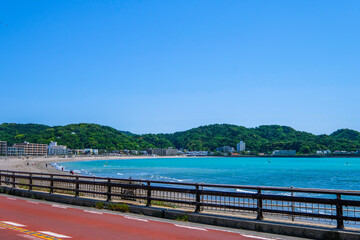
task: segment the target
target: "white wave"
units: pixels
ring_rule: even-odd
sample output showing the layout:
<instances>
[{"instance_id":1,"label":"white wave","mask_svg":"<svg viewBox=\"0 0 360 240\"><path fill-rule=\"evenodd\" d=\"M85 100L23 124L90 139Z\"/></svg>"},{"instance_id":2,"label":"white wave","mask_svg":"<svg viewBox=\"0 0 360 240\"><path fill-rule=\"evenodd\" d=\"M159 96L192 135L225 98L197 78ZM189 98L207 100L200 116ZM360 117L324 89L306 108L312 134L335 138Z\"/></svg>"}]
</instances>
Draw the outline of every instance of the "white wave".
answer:
<instances>
[{"instance_id":1,"label":"white wave","mask_svg":"<svg viewBox=\"0 0 360 240\"><path fill-rule=\"evenodd\" d=\"M117 175L125 175L122 173L117 173Z\"/></svg>"},{"instance_id":2,"label":"white wave","mask_svg":"<svg viewBox=\"0 0 360 240\"><path fill-rule=\"evenodd\" d=\"M240 189L236 189L236 192L248 193L252 193L252 194L256 192L244 190Z\"/></svg>"}]
</instances>

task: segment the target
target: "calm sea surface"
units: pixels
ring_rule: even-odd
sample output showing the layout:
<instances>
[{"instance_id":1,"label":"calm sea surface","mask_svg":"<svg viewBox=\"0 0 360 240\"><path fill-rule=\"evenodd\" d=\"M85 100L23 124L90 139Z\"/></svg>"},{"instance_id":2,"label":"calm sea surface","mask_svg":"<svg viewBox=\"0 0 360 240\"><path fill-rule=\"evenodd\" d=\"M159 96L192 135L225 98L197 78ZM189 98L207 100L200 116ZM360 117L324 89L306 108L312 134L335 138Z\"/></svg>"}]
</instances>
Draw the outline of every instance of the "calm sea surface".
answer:
<instances>
[{"instance_id":1,"label":"calm sea surface","mask_svg":"<svg viewBox=\"0 0 360 240\"><path fill-rule=\"evenodd\" d=\"M360 158L215 158L200 158L187 158L116 160L107 160L60 163L54 165L59 168L64 167L64 170L74 170L80 174L107 177L140 179L183 182L196 182L224 184L252 185L315 188L360 190Z\"/></svg>"}]
</instances>

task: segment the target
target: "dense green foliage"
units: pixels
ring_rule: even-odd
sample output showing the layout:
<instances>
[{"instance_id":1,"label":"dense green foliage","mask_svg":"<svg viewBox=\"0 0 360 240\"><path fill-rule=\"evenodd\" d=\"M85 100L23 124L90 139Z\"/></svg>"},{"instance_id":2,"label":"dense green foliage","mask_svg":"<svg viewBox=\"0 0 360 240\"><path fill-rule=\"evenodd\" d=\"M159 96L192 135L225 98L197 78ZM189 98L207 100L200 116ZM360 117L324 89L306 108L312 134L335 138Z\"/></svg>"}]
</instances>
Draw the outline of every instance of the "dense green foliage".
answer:
<instances>
[{"instance_id":1,"label":"dense green foliage","mask_svg":"<svg viewBox=\"0 0 360 240\"><path fill-rule=\"evenodd\" d=\"M170 147L181 148L191 150L203 150L214 151L216 148L227 145L234 147L241 140L246 141L246 149L256 153L260 152L269 153L277 149L291 149L303 154L313 153L317 150L323 150L328 149L332 151L338 150L353 151L360 149L360 132L347 129L338 130L330 135L316 135L305 132L297 131L290 127L275 125L260 126L255 128L247 128L240 126L225 124L218 124L203 126L185 131L171 134L150 134L138 135L123 131L119 131L110 127L93 124L72 124L64 126L56 126L52 127L44 125L34 124L9 124L5 123L0 125L0 140L5 140L10 145L16 142L21 142L25 141L48 144L51 141L55 141L61 145L65 145L72 149L83 148L94 148L110 150L118 150L129 149L140 150L157 147L162 148Z\"/></svg>"},{"instance_id":2,"label":"dense green foliage","mask_svg":"<svg viewBox=\"0 0 360 240\"><path fill-rule=\"evenodd\" d=\"M143 149L149 147L155 147L140 138L129 135L110 127L93 124L86 124L82 123L80 124L72 124L64 126L57 126L51 127L43 125L33 124L4 124L0 125L0 139L8 142L9 146L10 145L16 142L21 142L25 141L37 143L43 143L47 144L52 141L56 141L60 145L65 145L72 149L94 148L111 150L122 149Z\"/></svg>"},{"instance_id":3,"label":"dense green foliage","mask_svg":"<svg viewBox=\"0 0 360 240\"><path fill-rule=\"evenodd\" d=\"M216 124L195 128L187 131L164 135L178 148L183 148L191 150L213 150L221 146L227 145L235 147L240 140L246 141L246 149L256 153L269 153L275 150L288 149L295 150L299 153L307 154L314 153L318 150L329 150L334 151L338 150L353 151L360 149L360 133L356 131L345 129L339 130L330 135L315 135L307 132L297 131L290 127L285 126L273 125L260 126L255 128L247 128L239 126L226 124Z\"/></svg>"}]
</instances>

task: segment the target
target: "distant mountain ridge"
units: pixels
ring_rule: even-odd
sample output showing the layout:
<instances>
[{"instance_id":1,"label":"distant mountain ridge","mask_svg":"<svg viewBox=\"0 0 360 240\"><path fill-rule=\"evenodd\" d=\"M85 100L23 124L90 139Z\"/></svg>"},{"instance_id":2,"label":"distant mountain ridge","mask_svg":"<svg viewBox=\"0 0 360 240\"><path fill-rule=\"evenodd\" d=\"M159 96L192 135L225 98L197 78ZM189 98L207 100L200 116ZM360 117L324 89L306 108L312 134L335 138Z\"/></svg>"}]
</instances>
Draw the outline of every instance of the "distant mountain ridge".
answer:
<instances>
[{"instance_id":1,"label":"distant mountain ridge","mask_svg":"<svg viewBox=\"0 0 360 240\"><path fill-rule=\"evenodd\" d=\"M215 124L199 127L184 131L167 134L145 134L141 135L132 133L127 131L120 131L108 126L87 123L71 124L63 126L49 126L38 124L26 124L4 123L0 125L0 140L7 141L10 145L16 142L21 142L25 141L48 144L52 140L73 149L82 148L92 148L105 149L109 151L129 149L140 150L148 148L165 148L170 147L181 148L191 150L202 150L213 151L219 147L228 145L234 147L241 140L246 141L246 149L255 153L263 152L268 153L277 149L291 149L304 154L314 153L318 150L323 150L328 149L332 151L338 150L353 151L360 149L360 132L348 129L341 129L336 131L329 135L316 135L302 131L298 131L288 126L272 125L265 125L253 128L248 128L241 126L226 124Z\"/></svg>"}]
</instances>

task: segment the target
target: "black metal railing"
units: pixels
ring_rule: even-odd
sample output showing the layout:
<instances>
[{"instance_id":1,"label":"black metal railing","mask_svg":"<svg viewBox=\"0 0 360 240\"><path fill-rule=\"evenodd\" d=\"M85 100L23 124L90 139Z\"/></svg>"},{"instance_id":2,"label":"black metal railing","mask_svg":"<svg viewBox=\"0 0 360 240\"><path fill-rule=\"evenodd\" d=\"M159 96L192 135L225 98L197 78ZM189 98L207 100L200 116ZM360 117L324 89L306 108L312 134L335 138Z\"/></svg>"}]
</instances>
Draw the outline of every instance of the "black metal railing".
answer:
<instances>
[{"instance_id":1,"label":"black metal railing","mask_svg":"<svg viewBox=\"0 0 360 240\"><path fill-rule=\"evenodd\" d=\"M278 218L285 220L304 223L311 222L331 225L342 230L345 227L358 228L360 224L360 191L333 190L294 188L230 185L185 183L127 179L109 178L73 175L37 173L14 171L0 170L0 185L36 191L46 191L52 193L72 194L76 197L87 197L110 201L134 201L145 204L148 206L155 205L166 207L192 209L196 212L206 212L237 215L248 215L260 220Z\"/></svg>"}]
</instances>

